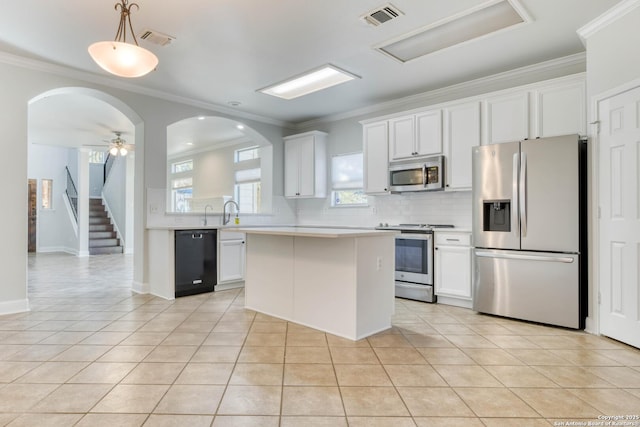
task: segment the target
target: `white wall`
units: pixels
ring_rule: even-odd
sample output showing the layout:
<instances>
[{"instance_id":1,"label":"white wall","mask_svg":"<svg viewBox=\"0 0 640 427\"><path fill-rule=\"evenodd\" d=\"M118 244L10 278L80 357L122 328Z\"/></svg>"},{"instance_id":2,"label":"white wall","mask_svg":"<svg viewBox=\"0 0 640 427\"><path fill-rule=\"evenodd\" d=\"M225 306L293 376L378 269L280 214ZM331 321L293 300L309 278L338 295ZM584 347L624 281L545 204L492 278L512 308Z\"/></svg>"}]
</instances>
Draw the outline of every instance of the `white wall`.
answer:
<instances>
[{"instance_id":1,"label":"white wall","mask_svg":"<svg viewBox=\"0 0 640 427\"><path fill-rule=\"evenodd\" d=\"M589 97L596 95L636 79L640 78L640 55L639 51L640 41L640 2L636 1L627 3L636 3L636 8L614 22L598 31L588 38L587 43L587 91Z\"/></svg>"},{"instance_id":2,"label":"white wall","mask_svg":"<svg viewBox=\"0 0 640 427\"><path fill-rule=\"evenodd\" d=\"M75 159L73 163L77 163L77 150L52 146L29 144L28 153L28 179L38 179L38 187L37 252L50 252L63 251L71 253L77 253L78 239L72 224L73 219L69 214L64 201L66 186L66 167L70 158ZM41 205L42 179L53 179L53 192L52 209L43 209Z\"/></svg>"},{"instance_id":3,"label":"white wall","mask_svg":"<svg viewBox=\"0 0 640 427\"><path fill-rule=\"evenodd\" d=\"M91 163L89 166L90 198L101 198L102 189L104 182L104 164L96 163Z\"/></svg>"},{"instance_id":4,"label":"white wall","mask_svg":"<svg viewBox=\"0 0 640 427\"><path fill-rule=\"evenodd\" d=\"M115 225L120 234L120 237L126 242L128 238L126 226L127 203L126 198L127 189L126 185L127 173L127 161L126 157L116 156L102 191L102 195L107 206L108 206L112 221Z\"/></svg>"}]
</instances>

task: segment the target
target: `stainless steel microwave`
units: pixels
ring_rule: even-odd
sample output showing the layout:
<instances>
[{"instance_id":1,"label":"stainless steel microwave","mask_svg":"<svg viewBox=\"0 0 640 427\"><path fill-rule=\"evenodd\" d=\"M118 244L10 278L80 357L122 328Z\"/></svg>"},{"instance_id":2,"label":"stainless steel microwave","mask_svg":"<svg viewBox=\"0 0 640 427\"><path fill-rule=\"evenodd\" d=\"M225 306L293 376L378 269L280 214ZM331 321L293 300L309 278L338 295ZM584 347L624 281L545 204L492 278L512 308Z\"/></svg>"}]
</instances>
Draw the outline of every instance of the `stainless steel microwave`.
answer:
<instances>
[{"instance_id":1,"label":"stainless steel microwave","mask_svg":"<svg viewBox=\"0 0 640 427\"><path fill-rule=\"evenodd\" d=\"M389 168L389 180L391 192L428 191L444 190L444 156L435 156L423 159L419 162L414 161L393 163Z\"/></svg>"}]
</instances>

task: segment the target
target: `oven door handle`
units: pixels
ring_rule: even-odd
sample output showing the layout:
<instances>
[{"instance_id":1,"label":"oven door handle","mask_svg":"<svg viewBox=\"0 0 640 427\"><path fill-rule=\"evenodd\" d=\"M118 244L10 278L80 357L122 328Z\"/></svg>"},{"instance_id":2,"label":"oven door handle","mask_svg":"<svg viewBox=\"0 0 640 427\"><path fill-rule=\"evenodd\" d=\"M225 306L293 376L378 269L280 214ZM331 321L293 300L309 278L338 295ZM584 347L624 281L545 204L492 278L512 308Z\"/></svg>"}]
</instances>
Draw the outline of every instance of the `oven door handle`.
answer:
<instances>
[{"instance_id":1,"label":"oven door handle","mask_svg":"<svg viewBox=\"0 0 640 427\"><path fill-rule=\"evenodd\" d=\"M430 233L402 233L400 234L395 236L396 239L423 240L431 240L434 234Z\"/></svg>"}]
</instances>

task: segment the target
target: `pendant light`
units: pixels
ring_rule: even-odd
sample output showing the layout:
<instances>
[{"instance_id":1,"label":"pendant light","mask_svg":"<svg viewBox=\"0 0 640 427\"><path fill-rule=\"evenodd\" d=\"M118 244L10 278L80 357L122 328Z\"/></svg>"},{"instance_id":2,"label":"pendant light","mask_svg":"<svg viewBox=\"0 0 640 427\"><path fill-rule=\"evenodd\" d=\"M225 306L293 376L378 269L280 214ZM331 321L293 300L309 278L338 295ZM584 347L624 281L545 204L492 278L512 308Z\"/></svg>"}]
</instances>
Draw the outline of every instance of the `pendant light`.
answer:
<instances>
[{"instance_id":1,"label":"pendant light","mask_svg":"<svg viewBox=\"0 0 640 427\"><path fill-rule=\"evenodd\" d=\"M102 68L108 72L121 77L131 78L144 76L154 69L158 63L158 58L151 52L139 46L132 27L130 15L131 8L135 6L139 10L138 4L134 3L129 4L128 0L120 0L121 2L115 4L115 9L120 11L121 16L119 26L114 41L105 41L93 43L88 49L89 53L95 62ZM135 44L127 43L127 25Z\"/></svg>"}]
</instances>

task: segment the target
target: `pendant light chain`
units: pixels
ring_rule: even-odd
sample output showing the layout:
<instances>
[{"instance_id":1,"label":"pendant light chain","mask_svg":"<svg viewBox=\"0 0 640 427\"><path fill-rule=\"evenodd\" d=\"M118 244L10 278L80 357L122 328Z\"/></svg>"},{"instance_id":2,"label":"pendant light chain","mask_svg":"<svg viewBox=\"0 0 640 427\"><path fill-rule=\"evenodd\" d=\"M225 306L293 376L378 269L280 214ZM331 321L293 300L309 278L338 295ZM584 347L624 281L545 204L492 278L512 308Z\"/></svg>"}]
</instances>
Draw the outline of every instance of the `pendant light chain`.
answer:
<instances>
[{"instance_id":1,"label":"pendant light chain","mask_svg":"<svg viewBox=\"0 0 640 427\"><path fill-rule=\"evenodd\" d=\"M121 16L120 23L114 40L120 42L126 43L127 31L127 21L129 28L130 32L136 45L139 45L132 26L130 14L131 14L131 8L135 6L138 11L140 6L136 3L128 4L128 0L121 0L121 3L117 3L114 8L117 10L120 10Z\"/></svg>"}]
</instances>

